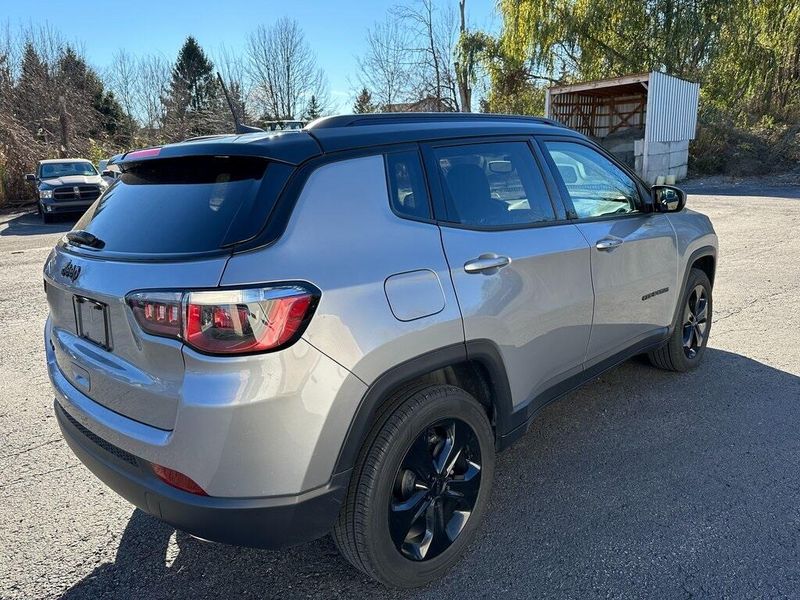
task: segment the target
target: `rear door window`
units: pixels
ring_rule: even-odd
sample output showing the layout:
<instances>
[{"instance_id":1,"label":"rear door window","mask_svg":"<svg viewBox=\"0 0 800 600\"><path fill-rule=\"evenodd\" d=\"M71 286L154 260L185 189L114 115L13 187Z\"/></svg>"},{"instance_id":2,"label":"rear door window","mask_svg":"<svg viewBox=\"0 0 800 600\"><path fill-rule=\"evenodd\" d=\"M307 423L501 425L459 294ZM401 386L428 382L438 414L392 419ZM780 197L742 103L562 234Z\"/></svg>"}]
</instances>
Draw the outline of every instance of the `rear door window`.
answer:
<instances>
[{"instance_id":1,"label":"rear door window","mask_svg":"<svg viewBox=\"0 0 800 600\"><path fill-rule=\"evenodd\" d=\"M555 214L541 172L527 143L518 141L482 143L454 146L437 147L433 150L441 179L447 210L448 220L468 226L488 227L529 225L555 220Z\"/></svg>"},{"instance_id":2,"label":"rear door window","mask_svg":"<svg viewBox=\"0 0 800 600\"><path fill-rule=\"evenodd\" d=\"M142 254L184 254L207 253L250 238L260 231L291 168L256 157L192 157L158 159L125 166L122 175L106 193L85 213L75 226L95 235L105 243L103 252Z\"/></svg>"}]
</instances>

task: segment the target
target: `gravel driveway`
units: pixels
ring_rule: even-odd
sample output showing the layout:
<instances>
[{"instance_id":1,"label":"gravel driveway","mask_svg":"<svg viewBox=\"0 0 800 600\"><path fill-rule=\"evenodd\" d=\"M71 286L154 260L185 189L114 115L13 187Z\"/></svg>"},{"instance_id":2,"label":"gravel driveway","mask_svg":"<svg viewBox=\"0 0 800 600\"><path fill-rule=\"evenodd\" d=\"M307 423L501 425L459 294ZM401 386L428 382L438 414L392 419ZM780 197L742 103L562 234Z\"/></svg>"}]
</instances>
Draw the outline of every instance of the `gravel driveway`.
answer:
<instances>
[{"instance_id":1,"label":"gravel driveway","mask_svg":"<svg viewBox=\"0 0 800 600\"><path fill-rule=\"evenodd\" d=\"M38 225L35 215L0 215L0 571L0 598L164 598L261 597L456 598L539 597L799 597L800 591L800 188L693 184L688 206L711 216L721 240L711 344L703 367L687 376L661 372L632 360L546 409L523 440L499 457L491 512L466 558L443 580L419 591L397 593L371 583L343 561L328 538L280 553L206 544L183 534L134 509L89 474L62 442L52 412L52 398L45 371L41 330L47 313L40 270L51 246L72 224Z\"/></svg>"}]
</instances>

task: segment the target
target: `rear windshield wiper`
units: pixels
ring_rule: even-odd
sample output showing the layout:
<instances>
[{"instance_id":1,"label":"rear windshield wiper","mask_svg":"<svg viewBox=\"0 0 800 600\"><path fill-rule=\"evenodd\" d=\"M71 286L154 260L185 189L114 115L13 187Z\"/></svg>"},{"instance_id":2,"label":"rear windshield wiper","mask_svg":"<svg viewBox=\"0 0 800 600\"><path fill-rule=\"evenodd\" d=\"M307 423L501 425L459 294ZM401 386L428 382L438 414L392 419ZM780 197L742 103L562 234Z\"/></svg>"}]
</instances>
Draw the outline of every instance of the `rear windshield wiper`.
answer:
<instances>
[{"instance_id":1,"label":"rear windshield wiper","mask_svg":"<svg viewBox=\"0 0 800 600\"><path fill-rule=\"evenodd\" d=\"M91 233L84 230L74 230L68 232L65 237L70 243L100 249L105 246L105 242Z\"/></svg>"}]
</instances>

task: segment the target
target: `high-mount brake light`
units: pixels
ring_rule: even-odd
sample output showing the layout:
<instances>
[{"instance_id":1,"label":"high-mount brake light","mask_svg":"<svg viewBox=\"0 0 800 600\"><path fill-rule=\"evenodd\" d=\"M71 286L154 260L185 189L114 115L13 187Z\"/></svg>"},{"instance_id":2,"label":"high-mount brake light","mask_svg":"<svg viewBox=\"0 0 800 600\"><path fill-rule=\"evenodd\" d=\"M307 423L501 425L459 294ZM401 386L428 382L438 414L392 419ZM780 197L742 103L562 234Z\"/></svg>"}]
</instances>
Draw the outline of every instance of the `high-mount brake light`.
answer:
<instances>
[{"instance_id":1,"label":"high-mount brake light","mask_svg":"<svg viewBox=\"0 0 800 600\"><path fill-rule=\"evenodd\" d=\"M144 331L150 334L181 339L188 345L203 353L231 355L275 350L291 344L298 338L313 313L319 293L302 285L289 284L265 287L228 290L173 292L136 292L128 295L127 301L137 321Z\"/></svg>"},{"instance_id":2,"label":"high-mount brake light","mask_svg":"<svg viewBox=\"0 0 800 600\"><path fill-rule=\"evenodd\" d=\"M157 157L160 153L161 147L155 147L132 151L128 153L124 156L124 161L139 159Z\"/></svg>"}]
</instances>

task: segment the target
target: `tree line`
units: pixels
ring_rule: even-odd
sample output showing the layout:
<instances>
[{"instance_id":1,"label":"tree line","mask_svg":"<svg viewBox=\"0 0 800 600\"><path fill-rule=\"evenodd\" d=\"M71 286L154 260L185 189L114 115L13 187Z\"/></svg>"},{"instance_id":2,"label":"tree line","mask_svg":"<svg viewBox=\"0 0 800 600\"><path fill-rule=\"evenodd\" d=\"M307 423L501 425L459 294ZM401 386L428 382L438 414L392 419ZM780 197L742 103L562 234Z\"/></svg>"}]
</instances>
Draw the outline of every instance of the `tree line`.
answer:
<instances>
[{"instance_id":1,"label":"tree line","mask_svg":"<svg viewBox=\"0 0 800 600\"><path fill-rule=\"evenodd\" d=\"M800 121L800 2L796 0L497 0L501 26L496 33L470 27L465 0L404 0L365 32L365 46L352 76L353 112L412 110L473 111L541 114L547 86L656 70L701 83L701 124L716 132L713 143L733 145L728 132L731 128L780 128L791 133ZM276 120L311 120L332 111L327 79L298 22L283 18L251 30L240 53L223 46L210 55L193 36L187 38L173 62L158 54L135 55L121 49L114 54L108 67L100 71L88 64L80 48L50 26L13 30L8 24L0 34L0 198L24 198L32 191L22 185L20 174L31 169L39 158L74 155L98 159L129 148L165 143L195 136L232 131L231 116L216 75L219 71L241 120L257 125Z\"/></svg>"},{"instance_id":2,"label":"tree line","mask_svg":"<svg viewBox=\"0 0 800 600\"><path fill-rule=\"evenodd\" d=\"M96 161L127 149L161 144L199 136L233 131L232 117L217 72L224 82L240 119L261 126L275 120L313 120L327 111L330 103L326 74L317 66L317 58L296 21L283 17L272 24L257 27L247 38L245 52L238 54L223 46L212 58L192 35L186 39L172 64L159 54L137 56L120 49L103 72L89 65L80 48L49 26L13 31L8 25L0 35L0 206L4 199L26 200L34 191L22 181L22 173L30 172L41 158L80 156Z\"/></svg>"}]
</instances>

